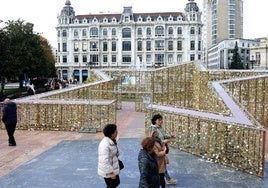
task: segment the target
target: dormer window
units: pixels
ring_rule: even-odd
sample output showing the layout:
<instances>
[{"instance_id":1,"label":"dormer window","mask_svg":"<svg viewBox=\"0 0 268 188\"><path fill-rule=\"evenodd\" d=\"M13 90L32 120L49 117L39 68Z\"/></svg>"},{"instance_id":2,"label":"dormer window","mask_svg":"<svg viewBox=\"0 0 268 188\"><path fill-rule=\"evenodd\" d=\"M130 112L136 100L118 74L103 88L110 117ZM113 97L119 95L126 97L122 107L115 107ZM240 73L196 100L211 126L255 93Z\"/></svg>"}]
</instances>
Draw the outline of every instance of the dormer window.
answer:
<instances>
[{"instance_id":1,"label":"dormer window","mask_svg":"<svg viewBox=\"0 0 268 188\"><path fill-rule=\"evenodd\" d=\"M193 14L190 14L190 21L195 21L196 20L196 16L193 12Z\"/></svg>"},{"instance_id":2,"label":"dormer window","mask_svg":"<svg viewBox=\"0 0 268 188\"><path fill-rule=\"evenodd\" d=\"M124 22L129 22L130 19L129 16L125 16L124 18Z\"/></svg>"},{"instance_id":3,"label":"dormer window","mask_svg":"<svg viewBox=\"0 0 268 188\"><path fill-rule=\"evenodd\" d=\"M138 22L142 22L142 18L141 15L138 19Z\"/></svg>"},{"instance_id":4,"label":"dormer window","mask_svg":"<svg viewBox=\"0 0 268 188\"><path fill-rule=\"evenodd\" d=\"M160 15L157 19L157 21L162 21L163 20L161 16Z\"/></svg>"},{"instance_id":5,"label":"dormer window","mask_svg":"<svg viewBox=\"0 0 268 188\"><path fill-rule=\"evenodd\" d=\"M79 22L80 21L76 18L74 21L74 23L78 24Z\"/></svg>"},{"instance_id":6,"label":"dormer window","mask_svg":"<svg viewBox=\"0 0 268 188\"><path fill-rule=\"evenodd\" d=\"M93 23L99 22L98 21L95 17L93 20Z\"/></svg>"},{"instance_id":7,"label":"dormer window","mask_svg":"<svg viewBox=\"0 0 268 188\"><path fill-rule=\"evenodd\" d=\"M151 17L147 17L146 21L147 20L149 23L151 21Z\"/></svg>"},{"instance_id":8,"label":"dormer window","mask_svg":"<svg viewBox=\"0 0 268 188\"><path fill-rule=\"evenodd\" d=\"M182 21L182 17L180 15L177 19L178 21Z\"/></svg>"},{"instance_id":9,"label":"dormer window","mask_svg":"<svg viewBox=\"0 0 268 188\"><path fill-rule=\"evenodd\" d=\"M112 22L116 22L116 18L112 18Z\"/></svg>"},{"instance_id":10,"label":"dormer window","mask_svg":"<svg viewBox=\"0 0 268 188\"><path fill-rule=\"evenodd\" d=\"M173 17L171 15L168 19L168 21L173 21Z\"/></svg>"},{"instance_id":11,"label":"dormer window","mask_svg":"<svg viewBox=\"0 0 268 188\"><path fill-rule=\"evenodd\" d=\"M108 21L107 17L106 19L105 17L103 20L104 23L107 23Z\"/></svg>"},{"instance_id":12,"label":"dormer window","mask_svg":"<svg viewBox=\"0 0 268 188\"><path fill-rule=\"evenodd\" d=\"M120 19L121 22L128 22L133 21L133 17L134 19L133 15L132 8L131 6L128 6L124 7L124 9Z\"/></svg>"},{"instance_id":13,"label":"dormer window","mask_svg":"<svg viewBox=\"0 0 268 188\"><path fill-rule=\"evenodd\" d=\"M83 20L83 23L87 23L87 19L85 17Z\"/></svg>"}]
</instances>

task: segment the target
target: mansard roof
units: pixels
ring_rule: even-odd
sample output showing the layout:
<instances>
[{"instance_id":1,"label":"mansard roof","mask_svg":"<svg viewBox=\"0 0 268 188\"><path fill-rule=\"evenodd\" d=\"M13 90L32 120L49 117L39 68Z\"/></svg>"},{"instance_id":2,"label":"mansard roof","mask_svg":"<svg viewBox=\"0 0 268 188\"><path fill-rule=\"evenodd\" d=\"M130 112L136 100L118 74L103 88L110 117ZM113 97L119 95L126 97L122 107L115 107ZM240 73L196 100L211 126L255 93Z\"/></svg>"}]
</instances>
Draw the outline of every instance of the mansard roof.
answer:
<instances>
[{"instance_id":1,"label":"mansard roof","mask_svg":"<svg viewBox=\"0 0 268 188\"><path fill-rule=\"evenodd\" d=\"M164 20L166 20L170 17L172 17L175 19L180 16L181 17L183 17L183 13L181 12L152 12L150 13L133 13L134 17L134 21L139 21L137 20L141 17L144 20L149 17L153 20L152 21L157 19L160 15ZM81 19L88 19L90 20L95 18L99 20L106 18L109 20L113 18L115 18L118 20L120 20L122 14L120 13L109 13L105 14L101 13L99 14L94 14L80 15L76 15L76 19L80 20Z\"/></svg>"}]
</instances>

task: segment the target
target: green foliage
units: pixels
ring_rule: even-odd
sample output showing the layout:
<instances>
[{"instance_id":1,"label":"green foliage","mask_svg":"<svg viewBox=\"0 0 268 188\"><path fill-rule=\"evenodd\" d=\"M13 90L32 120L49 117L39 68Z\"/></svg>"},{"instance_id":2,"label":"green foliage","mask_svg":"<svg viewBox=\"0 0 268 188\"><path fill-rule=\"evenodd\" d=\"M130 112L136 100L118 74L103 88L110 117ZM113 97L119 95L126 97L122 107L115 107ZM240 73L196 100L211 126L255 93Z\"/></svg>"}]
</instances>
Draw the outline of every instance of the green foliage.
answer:
<instances>
[{"instance_id":1,"label":"green foliage","mask_svg":"<svg viewBox=\"0 0 268 188\"><path fill-rule=\"evenodd\" d=\"M52 77L56 75L55 60L50 45L49 46L48 41L39 35L33 32L33 24L29 23L25 23L20 19L16 21L8 21L6 27L1 30L0 35L0 51L4 53L0 53L0 76L8 79L19 79L22 87L22 81L26 75L29 79L48 77Z\"/></svg>"},{"instance_id":2,"label":"green foliage","mask_svg":"<svg viewBox=\"0 0 268 188\"><path fill-rule=\"evenodd\" d=\"M241 62L241 58L240 56L238 46L236 41L235 47L233 51L233 55L231 64L229 68L232 69L244 69L243 63Z\"/></svg>"},{"instance_id":3,"label":"green foliage","mask_svg":"<svg viewBox=\"0 0 268 188\"><path fill-rule=\"evenodd\" d=\"M9 89L5 89L4 92L7 96L13 94L21 92L26 92L27 89L25 88L7 88Z\"/></svg>"}]
</instances>

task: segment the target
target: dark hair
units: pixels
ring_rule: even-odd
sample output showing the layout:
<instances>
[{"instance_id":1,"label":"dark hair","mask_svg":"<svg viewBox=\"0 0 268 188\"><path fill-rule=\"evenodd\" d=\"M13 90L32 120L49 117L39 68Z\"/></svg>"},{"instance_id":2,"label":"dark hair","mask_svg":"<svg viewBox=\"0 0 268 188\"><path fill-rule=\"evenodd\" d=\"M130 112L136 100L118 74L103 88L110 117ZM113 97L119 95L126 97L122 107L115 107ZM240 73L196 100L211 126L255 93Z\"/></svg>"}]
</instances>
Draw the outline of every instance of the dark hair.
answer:
<instances>
[{"instance_id":1,"label":"dark hair","mask_svg":"<svg viewBox=\"0 0 268 188\"><path fill-rule=\"evenodd\" d=\"M111 138L112 134L116 131L117 127L115 124L108 124L103 128L103 132L104 136Z\"/></svg>"},{"instance_id":2,"label":"dark hair","mask_svg":"<svg viewBox=\"0 0 268 188\"><path fill-rule=\"evenodd\" d=\"M151 150L154 146L155 142L155 140L151 137L148 137L144 138L141 142L141 144L142 148L146 150L147 151Z\"/></svg>"},{"instance_id":3,"label":"dark hair","mask_svg":"<svg viewBox=\"0 0 268 188\"><path fill-rule=\"evenodd\" d=\"M155 114L151 120L151 122L154 126L156 123L157 118L158 119L162 119L162 116L160 114L156 114L156 116Z\"/></svg>"}]
</instances>

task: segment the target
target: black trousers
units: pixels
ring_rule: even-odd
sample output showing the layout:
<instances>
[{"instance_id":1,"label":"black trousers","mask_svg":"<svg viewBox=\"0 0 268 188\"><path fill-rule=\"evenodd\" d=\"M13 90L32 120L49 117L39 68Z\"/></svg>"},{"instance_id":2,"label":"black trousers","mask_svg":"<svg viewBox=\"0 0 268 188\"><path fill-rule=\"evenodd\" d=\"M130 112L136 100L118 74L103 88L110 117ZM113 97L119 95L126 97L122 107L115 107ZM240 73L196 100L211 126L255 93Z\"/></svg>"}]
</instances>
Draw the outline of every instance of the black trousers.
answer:
<instances>
[{"instance_id":1,"label":"black trousers","mask_svg":"<svg viewBox=\"0 0 268 188\"><path fill-rule=\"evenodd\" d=\"M120 179L118 174L116 177L116 179L108 178L104 178L105 182L107 186L107 188L116 188L120 183Z\"/></svg>"},{"instance_id":2,"label":"black trousers","mask_svg":"<svg viewBox=\"0 0 268 188\"><path fill-rule=\"evenodd\" d=\"M6 129L9 139L8 140L9 144L14 145L16 145L16 140L15 142L14 134L16 127L16 123L14 124L7 124L5 125Z\"/></svg>"},{"instance_id":3,"label":"black trousers","mask_svg":"<svg viewBox=\"0 0 268 188\"><path fill-rule=\"evenodd\" d=\"M160 173L159 176L160 180L160 184L161 188L165 188L166 187L165 184L166 186L165 180L165 176L164 178L165 173Z\"/></svg>"}]
</instances>

